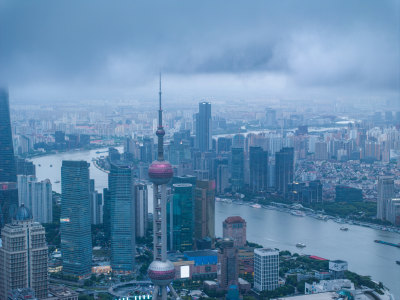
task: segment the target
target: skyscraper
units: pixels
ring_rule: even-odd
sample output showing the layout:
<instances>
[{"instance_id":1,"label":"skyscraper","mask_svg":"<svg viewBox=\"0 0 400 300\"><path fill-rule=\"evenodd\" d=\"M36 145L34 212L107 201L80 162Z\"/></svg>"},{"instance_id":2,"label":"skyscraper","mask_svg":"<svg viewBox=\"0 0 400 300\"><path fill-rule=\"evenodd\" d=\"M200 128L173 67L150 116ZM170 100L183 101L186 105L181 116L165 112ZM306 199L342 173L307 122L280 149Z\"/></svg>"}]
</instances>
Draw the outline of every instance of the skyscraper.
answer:
<instances>
[{"instance_id":1,"label":"skyscraper","mask_svg":"<svg viewBox=\"0 0 400 300\"><path fill-rule=\"evenodd\" d=\"M5 224L10 223L18 207L18 195L17 186L16 167L14 155L11 126L9 106L8 91L0 87L0 230Z\"/></svg>"},{"instance_id":2,"label":"skyscraper","mask_svg":"<svg viewBox=\"0 0 400 300\"><path fill-rule=\"evenodd\" d=\"M135 206L136 204L135 213L136 217L135 218L136 225L135 226L136 233L136 237L145 237L147 232L148 224L148 196L147 185L141 182L137 182L134 186L135 200Z\"/></svg>"},{"instance_id":3,"label":"skyscraper","mask_svg":"<svg viewBox=\"0 0 400 300\"><path fill-rule=\"evenodd\" d=\"M242 218L239 216L233 216L226 218L223 223L223 239L228 238L234 241L234 247L243 247L245 246L247 241L246 238L246 221Z\"/></svg>"},{"instance_id":4,"label":"skyscraper","mask_svg":"<svg viewBox=\"0 0 400 300\"><path fill-rule=\"evenodd\" d=\"M102 224L103 222L103 199L102 194L98 192L95 188L95 183L94 179L90 179L89 190L90 204L91 224L95 225Z\"/></svg>"},{"instance_id":5,"label":"skyscraper","mask_svg":"<svg viewBox=\"0 0 400 300\"><path fill-rule=\"evenodd\" d=\"M113 271L120 272L130 272L134 270L135 260L135 213L133 171L130 166L124 165L111 164L111 167L109 175L109 185L111 208L111 267Z\"/></svg>"},{"instance_id":6,"label":"skyscraper","mask_svg":"<svg viewBox=\"0 0 400 300\"><path fill-rule=\"evenodd\" d=\"M328 146L326 142L324 141L319 141L315 143L315 159L318 160L327 160L328 158Z\"/></svg>"},{"instance_id":7,"label":"skyscraper","mask_svg":"<svg viewBox=\"0 0 400 300\"><path fill-rule=\"evenodd\" d=\"M263 150L261 147L250 147L250 155L249 159L250 159L249 165L250 173L250 189L254 192L266 191L268 184L268 152Z\"/></svg>"},{"instance_id":8,"label":"skyscraper","mask_svg":"<svg viewBox=\"0 0 400 300\"><path fill-rule=\"evenodd\" d=\"M21 205L18 209L14 219L11 224L7 224L2 231L2 247L0 247L0 299L7 299L7 295L9 291L19 288L29 288L33 289L37 298L42 299L48 297L48 274L47 270L48 266L48 249L45 236L45 229L38 222L33 222L32 215L27 208Z\"/></svg>"},{"instance_id":9,"label":"skyscraper","mask_svg":"<svg viewBox=\"0 0 400 300\"><path fill-rule=\"evenodd\" d=\"M16 212L18 208L18 191L16 182L0 182L0 230L6 224L11 223L12 219Z\"/></svg>"},{"instance_id":10,"label":"skyscraper","mask_svg":"<svg viewBox=\"0 0 400 300\"><path fill-rule=\"evenodd\" d=\"M89 164L85 161L63 161L61 170L62 190L61 215L60 221L61 229L61 244L63 263L63 273L79 276L83 276L91 273L92 256L91 221L89 198Z\"/></svg>"},{"instance_id":11,"label":"skyscraper","mask_svg":"<svg viewBox=\"0 0 400 300\"><path fill-rule=\"evenodd\" d=\"M172 166L169 162L164 160L163 139L165 132L163 128L162 121L161 90L161 74L160 76L159 102L158 121L158 127L156 133L158 138L157 159L150 165L148 173L151 181L153 182L153 254L154 260L150 265L148 271L148 275L154 285L153 299L156 300L160 298L163 300L167 300L167 286L172 293L174 298L179 298L171 284L175 276L175 268L171 261L167 260L167 232L166 215L167 193L167 184L173 176Z\"/></svg>"},{"instance_id":12,"label":"skyscraper","mask_svg":"<svg viewBox=\"0 0 400 300\"><path fill-rule=\"evenodd\" d=\"M197 180L195 191L195 239L199 240L207 237L213 240L215 237L215 180Z\"/></svg>"},{"instance_id":13,"label":"skyscraper","mask_svg":"<svg viewBox=\"0 0 400 300\"><path fill-rule=\"evenodd\" d=\"M221 288L226 289L232 285L238 285L239 266L238 255L238 249L234 245L233 240L227 238L222 241L218 250L218 263L219 265L218 280Z\"/></svg>"},{"instance_id":14,"label":"skyscraper","mask_svg":"<svg viewBox=\"0 0 400 300\"><path fill-rule=\"evenodd\" d=\"M6 89L0 88L0 182L17 182L16 173L16 167L14 153L11 127L9 105L8 93Z\"/></svg>"},{"instance_id":15,"label":"skyscraper","mask_svg":"<svg viewBox=\"0 0 400 300\"><path fill-rule=\"evenodd\" d=\"M199 102L199 111L196 115L196 147L202 152L208 151L212 149L212 130L211 107L211 103L207 102Z\"/></svg>"},{"instance_id":16,"label":"skyscraper","mask_svg":"<svg viewBox=\"0 0 400 300\"><path fill-rule=\"evenodd\" d=\"M377 218L381 220L387 220L388 206L388 202L395 196L394 191L394 178L390 176L382 176L378 178L377 195Z\"/></svg>"},{"instance_id":17,"label":"skyscraper","mask_svg":"<svg viewBox=\"0 0 400 300\"><path fill-rule=\"evenodd\" d=\"M239 148L232 148L231 169L231 180L232 190L235 192L239 191L243 188L244 184L244 151L243 147Z\"/></svg>"},{"instance_id":18,"label":"skyscraper","mask_svg":"<svg viewBox=\"0 0 400 300\"><path fill-rule=\"evenodd\" d=\"M267 248L260 249L254 249L254 288L258 291L270 291L275 289L278 287L279 271L279 251L275 249Z\"/></svg>"},{"instance_id":19,"label":"skyscraper","mask_svg":"<svg viewBox=\"0 0 400 300\"><path fill-rule=\"evenodd\" d=\"M173 185L173 198L170 204L168 225L169 225L171 244L171 249L182 251L180 252L193 250L194 240L194 188L192 184L188 183L177 183Z\"/></svg>"},{"instance_id":20,"label":"skyscraper","mask_svg":"<svg viewBox=\"0 0 400 300\"><path fill-rule=\"evenodd\" d=\"M110 191L108 188L104 188L103 191L103 224L105 236L108 241L110 240L111 236L111 200Z\"/></svg>"},{"instance_id":21,"label":"skyscraper","mask_svg":"<svg viewBox=\"0 0 400 300\"><path fill-rule=\"evenodd\" d=\"M269 108L267 108L266 111L266 126L271 128L275 128L277 125L276 114L276 110Z\"/></svg>"},{"instance_id":22,"label":"skyscraper","mask_svg":"<svg viewBox=\"0 0 400 300\"><path fill-rule=\"evenodd\" d=\"M285 147L275 154L275 185L278 192L284 195L288 192L288 184L293 182L294 176L294 149L289 147Z\"/></svg>"}]
</instances>

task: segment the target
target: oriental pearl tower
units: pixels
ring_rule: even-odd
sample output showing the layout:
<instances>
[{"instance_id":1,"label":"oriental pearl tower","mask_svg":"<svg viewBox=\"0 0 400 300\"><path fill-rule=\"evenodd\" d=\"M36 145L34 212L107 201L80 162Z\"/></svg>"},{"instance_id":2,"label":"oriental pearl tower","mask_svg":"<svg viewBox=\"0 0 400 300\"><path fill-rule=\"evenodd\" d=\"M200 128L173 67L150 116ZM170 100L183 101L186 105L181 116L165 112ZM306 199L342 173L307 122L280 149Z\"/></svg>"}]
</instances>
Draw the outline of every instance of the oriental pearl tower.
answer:
<instances>
[{"instance_id":1,"label":"oriental pearl tower","mask_svg":"<svg viewBox=\"0 0 400 300\"><path fill-rule=\"evenodd\" d=\"M163 143L163 139L165 132L162 125L161 86L161 74L160 74L159 97L158 126L156 133L158 140L158 154L157 159L151 165L148 172L149 177L153 184L153 239L154 249L153 253L154 259L148 269L148 275L154 285L153 299L156 300L160 299L167 300L167 285L174 299L179 298L171 284L175 276L175 270L174 266L167 258L166 206L167 196L166 184L170 181L173 175L172 165L169 162L164 160Z\"/></svg>"}]
</instances>

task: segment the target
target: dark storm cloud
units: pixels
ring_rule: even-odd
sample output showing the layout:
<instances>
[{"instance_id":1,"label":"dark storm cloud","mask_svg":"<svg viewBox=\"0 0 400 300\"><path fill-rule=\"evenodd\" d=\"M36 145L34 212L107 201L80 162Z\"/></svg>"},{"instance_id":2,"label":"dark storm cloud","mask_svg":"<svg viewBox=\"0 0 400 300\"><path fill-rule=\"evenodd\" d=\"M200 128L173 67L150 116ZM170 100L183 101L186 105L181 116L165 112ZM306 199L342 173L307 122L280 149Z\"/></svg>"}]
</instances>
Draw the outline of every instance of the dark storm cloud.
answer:
<instances>
[{"instance_id":1,"label":"dark storm cloud","mask_svg":"<svg viewBox=\"0 0 400 300\"><path fill-rule=\"evenodd\" d=\"M380 98L399 97L400 48L399 1L319 1L149 1L10 1L0 2L0 78L8 83L11 91L21 98L42 99L100 97L134 97L147 96L153 93L155 77L160 69L165 73L170 87L170 95L195 98L204 96L261 98L265 95L284 98L296 95L320 94L332 98L353 95L361 97L367 95Z\"/></svg>"}]
</instances>

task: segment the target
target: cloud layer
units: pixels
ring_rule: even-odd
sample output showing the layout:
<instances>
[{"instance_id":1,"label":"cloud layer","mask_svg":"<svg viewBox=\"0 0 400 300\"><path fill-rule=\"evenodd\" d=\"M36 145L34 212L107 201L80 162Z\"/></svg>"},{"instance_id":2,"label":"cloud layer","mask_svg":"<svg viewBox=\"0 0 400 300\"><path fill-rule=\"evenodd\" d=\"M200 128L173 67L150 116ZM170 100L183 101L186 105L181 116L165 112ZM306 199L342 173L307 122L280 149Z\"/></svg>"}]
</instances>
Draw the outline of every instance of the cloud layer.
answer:
<instances>
[{"instance_id":1,"label":"cloud layer","mask_svg":"<svg viewBox=\"0 0 400 300\"><path fill-rule=\"evenodd\" d=\"M350 0L256 1L103 1L53 1L49 0L25 1L4 0L0 4L0 80L8 85L11 93L18 99L35 101L42 100L127 99L148 98L153 97L157 72L165 73L167 97L192 100L208 97L224 100L231 99L261 100L271 98L303 98L350 99L354 98L399 99L400 79L400 6L398 1Z\"/></svg>"}]
</instances>

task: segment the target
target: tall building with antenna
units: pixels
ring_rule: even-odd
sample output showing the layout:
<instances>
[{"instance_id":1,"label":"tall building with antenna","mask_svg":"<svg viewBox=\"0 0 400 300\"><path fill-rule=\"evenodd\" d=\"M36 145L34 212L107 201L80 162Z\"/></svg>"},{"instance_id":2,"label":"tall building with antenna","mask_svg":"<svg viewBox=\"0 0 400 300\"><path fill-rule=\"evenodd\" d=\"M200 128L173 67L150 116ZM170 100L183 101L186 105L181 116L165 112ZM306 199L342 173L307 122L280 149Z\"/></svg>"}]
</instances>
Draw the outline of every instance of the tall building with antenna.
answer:
<instances>
[{"instance_id":1,"label":"tall building with antenna","mask_svg":"<svg viewBox=\"0 0 400 300\"><path fill-rule=\"evenodd\" d=\"M158 127L156 133L158 140L158 151L157 159L150 165L148 173L150 179L153 183L153 238L154 250L153 254L154 258L148 269L148 274L154 285L153 300L161 299L167 300L167 286L175 299L179 298L171 284L175 276L175 270L174 266L167 258L167 220L166 213L167 191L167 184L173 176L172 166L169 162L164 160L163 140L165 133L162 123L161 88L161 73L160 75L159 98Z\"/></svg>"}]
</instances>

